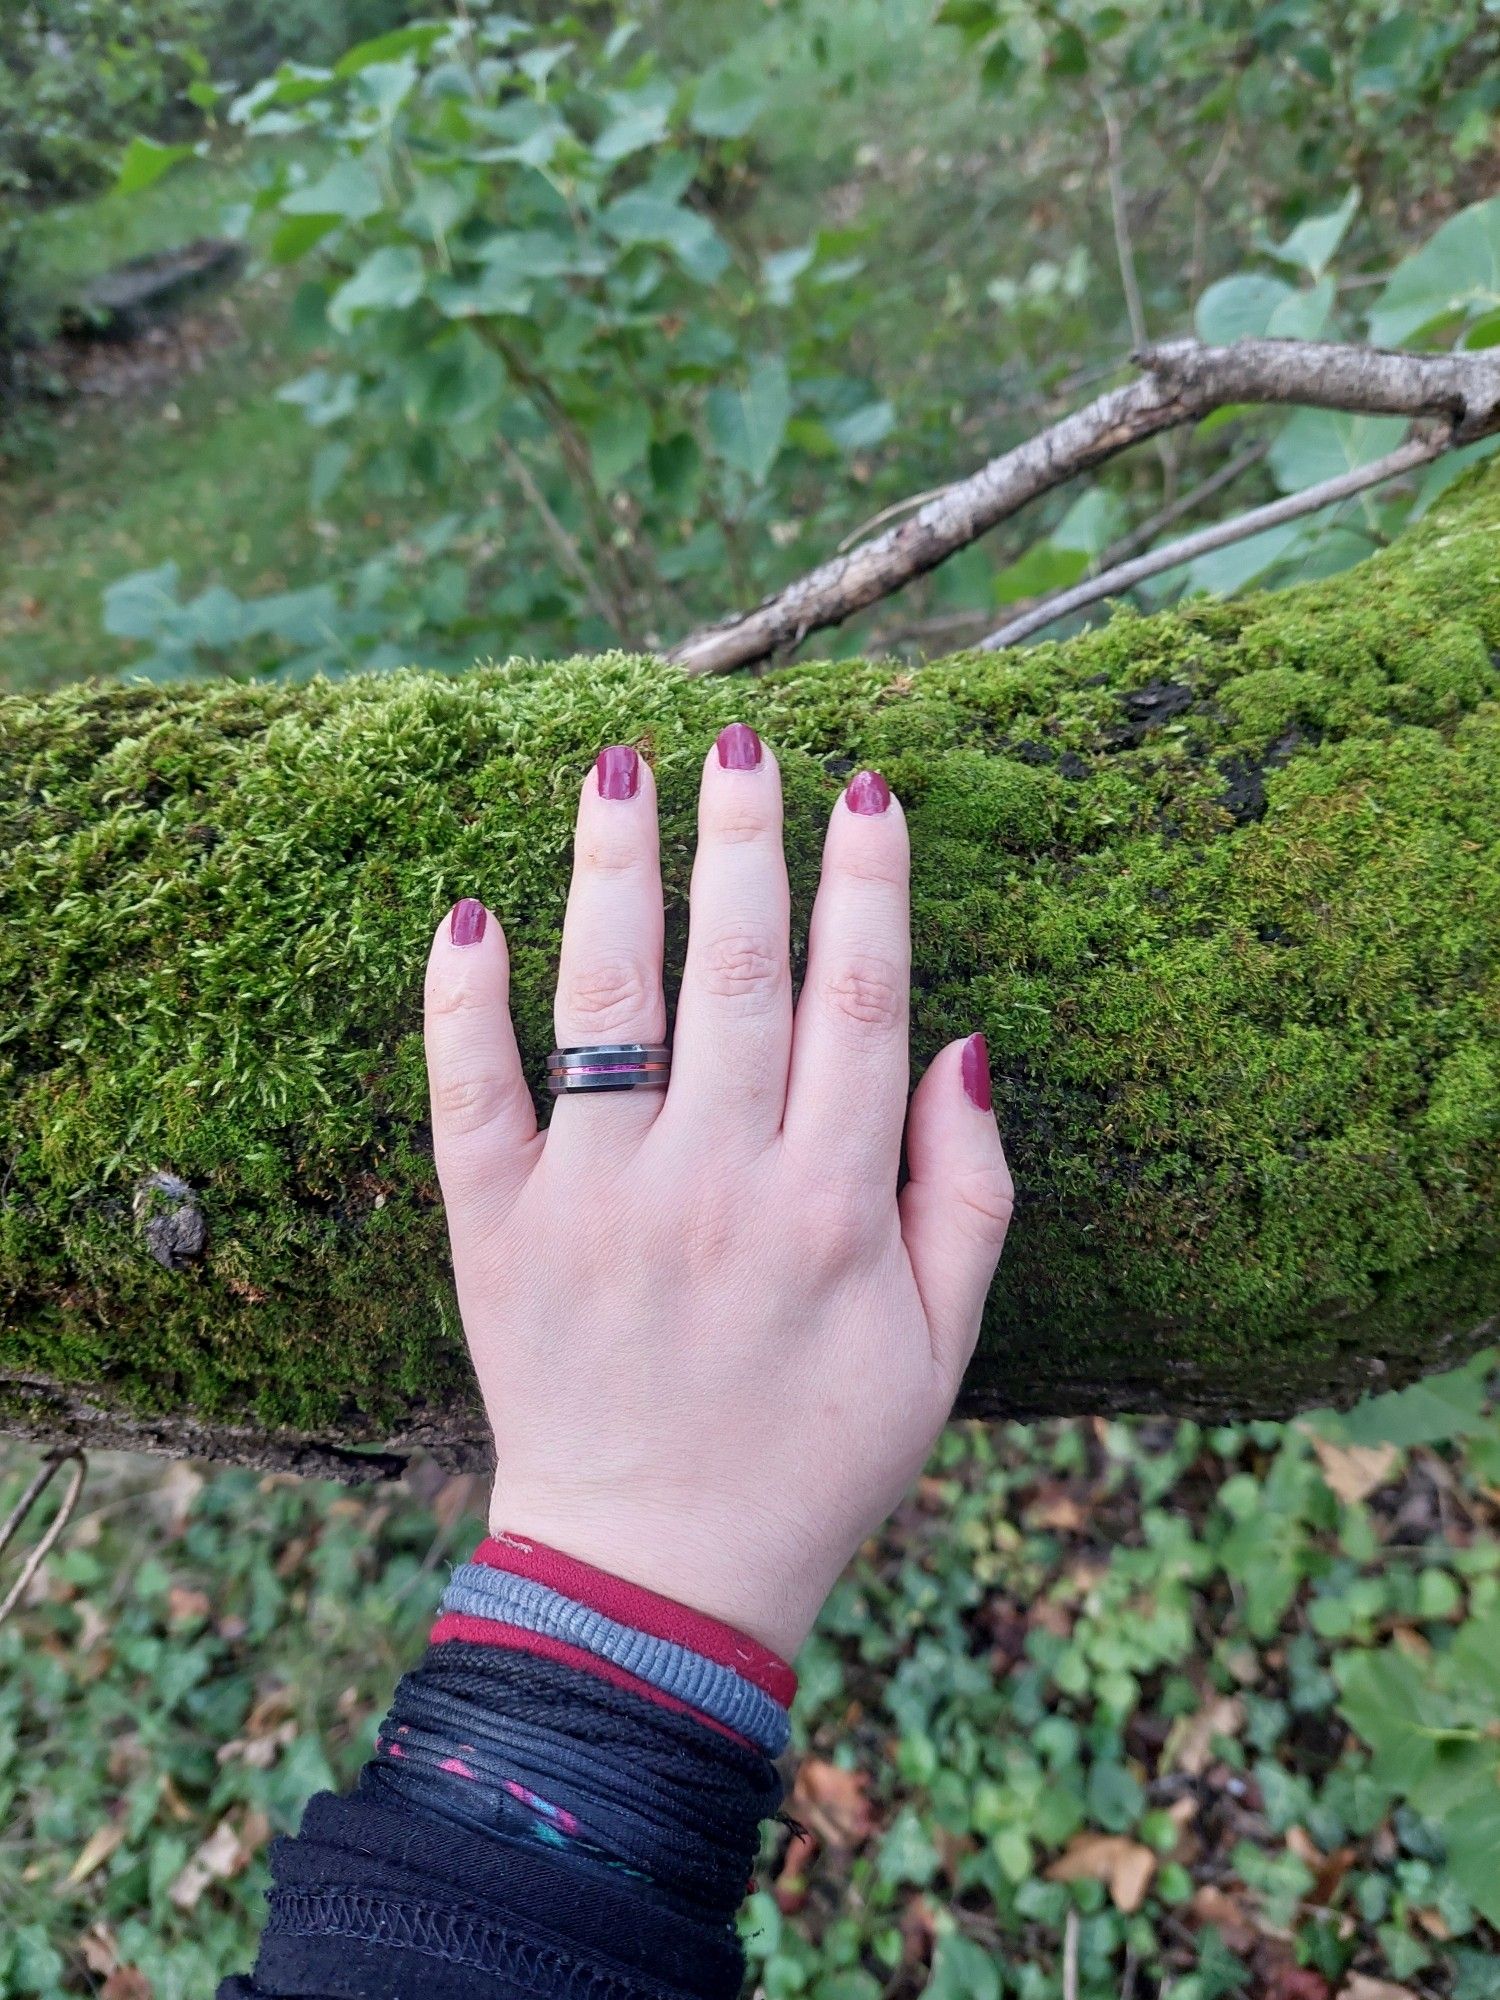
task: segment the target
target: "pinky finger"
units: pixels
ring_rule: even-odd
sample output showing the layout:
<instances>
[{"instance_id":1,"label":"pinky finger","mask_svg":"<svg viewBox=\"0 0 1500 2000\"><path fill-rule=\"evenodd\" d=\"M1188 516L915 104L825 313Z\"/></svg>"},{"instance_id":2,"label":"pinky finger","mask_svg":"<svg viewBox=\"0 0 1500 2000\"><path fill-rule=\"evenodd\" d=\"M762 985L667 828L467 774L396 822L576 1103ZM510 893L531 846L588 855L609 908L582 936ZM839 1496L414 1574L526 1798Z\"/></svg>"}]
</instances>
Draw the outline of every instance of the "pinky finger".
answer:
<instances>
[{"instance_id":1,"label":"pinky finger","mask_svg":"<svg viewBox=\"0 0 1500 2000\"><path fill-rule=\"evenodd\" d=\"M899 1198L903 1238L927 1316L933 1356L954 1391L977 1342L984 1305L1004 1243L1012 1211L1014 1191L990 1097L988 1058L982 1034L946 1046L933 1060L914 1093L908 1115L906 1150L910 1177Z\"/></svg>"},{"instance_id":2,"label":"pinky finger","mask_svg":"<svg viewBox=\"0 0 1500 2000\"><path fill-rule=\"evenodd\" d=\"M424 993L424 1032L436 1167L451 1221L466 1213L478 1221L492 1216L495 1195L525 1177L534 1155L538 1130L534 1104L525 1080L509 1008L509 960L503 929L480 902L465 898L445 916L433 940L427 965Z\"/></svg>"}]
</instances>

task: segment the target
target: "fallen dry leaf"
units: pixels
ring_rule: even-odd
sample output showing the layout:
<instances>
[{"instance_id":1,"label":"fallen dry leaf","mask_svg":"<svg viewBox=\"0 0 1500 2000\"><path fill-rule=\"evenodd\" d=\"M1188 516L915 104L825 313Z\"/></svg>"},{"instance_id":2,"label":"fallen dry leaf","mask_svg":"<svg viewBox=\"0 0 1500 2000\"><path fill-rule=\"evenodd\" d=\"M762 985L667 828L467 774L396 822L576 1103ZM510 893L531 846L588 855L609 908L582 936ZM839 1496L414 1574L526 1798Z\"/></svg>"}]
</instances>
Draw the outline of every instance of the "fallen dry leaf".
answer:
<instances>
[{"instance_id":1,"label":"fallen dry leaf","mask_svg":"<svg viewBox=\"0 0 1500 2000\"><path fill-rule=\"evenodd\" d=\"M1211 1762L1213 1737L1237 1737L1245 1725L1245 1707L1238 1696L1213 1696L1194 1715L1181 1717L1173 1724L1162 1750L1161 1767L1163 1771L1180 1770L1193 1778L1201 1776Z\"/></svg>"},{"instance_id":2,"label":"fallen dry leaf","mask_svg":"<svg viewBox=\"0 0 1500 2000\"><path fill-rule=\"evenodd\" d=\"M1074 1836L1061 1856L1044 1871L1048 1881L1063 1882L1092 1879L1106 1884L1117 1911L1131 1915L1141 1907L1159 1861L1153 1849L1122 1836L1086 1833Z\"/></svg>"},{"instance_id":3,"label":"fallen dry leaf","mask_svg":"<svg viewBox=\"0 0 1500 2000\"><path fill-rule=\"evenodd\" d=\"M1358 1973L1351 1973L1339 1993L1338 2000L1419 2000L1412 1990L1399 1984Z\"/></svg>"},{"instance_id":4,"label":"fallen dry leaf","mask_svg":"<svg viewBox=\"0 0 1500 2000\"><path fill-rule=\"evenodd\" d=\"M107 1861L124 1840L124 1827L106 1824L95 1830L81 1849L65 1879L66 1886L75 1887L82 1883Z\"/></svg>"},{"instance_id":5,"label":"fallen dry leaf","mask_svg":"<svg viewBox=\"0 0 1500 2000\"><path fill-rule=\"evenodd\" d=\"M818 1841L811 1832L795 1833L789 1842L773 1887L774 1898L783 1915L794 1915L801 1911L808 1899L807 1871L818 1852Z\"/></svg>"},{"instance_id":6,"label":"fallen dry leaf","mask_svg":"<svg viewBox=\"0 0 1500 2000\"><path fill-rule=\"evenodd\" d=\"M93 1925L78 1941L79 1951L89 1971L102 1977L114 1971L118 1963L118 1947L113 1934L102 1920Z\"/></svg>"},{"instance_id":7,"label":"fallen dry leaf","mask_svg":"<svg viewBox=\"0 0 1500 2000\"><path fill-rule=\"evenodd\" d=\"M1385 1482L1400 1460L1400 1449L1391 1443L1368 1446L1335 1444L1307 1426L1299 1426L1311 1443L1326 1482L1338 1498L1348 1504L1360 1503Z\"/></svg>"},{"instance_id":8,"label":"fallen dry leaf","mask_svg":"<svg viewBox=\"0 0 1500 2000\"><path fill-rule=\"evenodd\" d=\"M194 1622L208 1617L211 1609L211 1602L207 1593L199 1589L174 1584L169 1588L168 1597L169 1621L174 1624Z\"/></svg>"},{"instance_id":9,"label":"fallen dry leaf","mask_svg":"<svg viewBox=\"0 0 1500 2000\"><path fill-rule=\"evenodd\" d=\"M186 1461L173 1461L161 1476L150 1498L152 1509L170 1536L175 1539L183 1534L195 1503L205 1484L205 1476Z\"/></svg>"},{"instance_id":10,"label":"fallen dry leaf","mask_svg":"<svg viewBox=\"0 0 1500 2000\"><path fill-rule=\"evenodd\" d=\"M193 1909L211 1882L231 1879L247 1866L256 1849L246 1846L232 1821L226 1817L214 1830L185 1865L168 1891L169 1900L180 1910L187 1912Z\"/></svg>"},{"instance_id":11,"label":"fallen dry leaf","mask_svg":"<svg viewBox=\"0 0 1500 2000\"><path fill-rule=\"evenodd\" d=\"M1227 1947L1232 1953L1243 1955L1253 1948L1257 1940L1258 1931L1235 1895L1215 1886L1206 1884L1196 1890L1189 1905L1190 1913L1198 1924L1212 1926L1220 1932Z\"/></svg>"},{"instance_id":12,"label":"fallen dry leaf","mask_svg":"<svg viewBox=\"0 0 1500 2000\"><path fill-rule=\"evenodd\" d=\"M1068 1533L1078 1532L1088 1518L1086 1511L1065 1487L1055 1484L1041 1486L1024 1511L1023 1519L1028 1528L1053 1529Z\"/></svg>"},{"instance_id":13,"label":"fallen dry leaf","mask_svg":"<svg viewBox=\"0 0 1500 2000\"><path fill-rule=\"evenodd\" d=\"M875 1829L875 1813L868 1800L868 1773L846 1770L827 1761L809 1758L799 1768L787 1809L791 1817L803 1823L828 1845L849 1850L862 1844Z\"/></svg>"},{"instance_id":14,"label":"fallen dry leaf","mask_svg":"<svg viewBox=\"0 0 1500 2000\"><path fill-rule=\"evenodd\" d=\"M147 1975L137 1967L122 1964L117 1966L107 1977L101 1989L101 2000L152 2000L153 1988Z\"/></svg>"}]
</instances>

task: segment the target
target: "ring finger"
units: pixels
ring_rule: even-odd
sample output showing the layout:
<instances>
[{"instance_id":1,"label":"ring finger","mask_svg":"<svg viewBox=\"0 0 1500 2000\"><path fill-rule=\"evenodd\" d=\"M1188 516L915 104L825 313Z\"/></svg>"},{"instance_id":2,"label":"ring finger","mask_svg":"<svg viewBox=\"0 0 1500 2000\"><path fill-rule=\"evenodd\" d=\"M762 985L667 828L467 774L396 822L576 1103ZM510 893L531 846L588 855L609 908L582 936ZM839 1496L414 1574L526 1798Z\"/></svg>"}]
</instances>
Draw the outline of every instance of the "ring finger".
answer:
<instances>
[{"instance_id":1,"label":"ring finger","mask_svg":"<svg viewBox=\"0 0 1500 2000\"><path fill-rule=\"evenodd\" d=\"M581 790L575 834L574 864L564 922L553 1020L559 1048L628 1042L659 1043L665 1040L665 1006L662 981L663 911L656 796L652 771L631 745L611 745L601 751ZM660 1090L642 1088L618 1091L565 1093L554 1102L551 1130L567 1139L577 1132L592 1146L607 1132L637 1135L653 1120L663 1100Z\"/></svg>"}]
</instances>

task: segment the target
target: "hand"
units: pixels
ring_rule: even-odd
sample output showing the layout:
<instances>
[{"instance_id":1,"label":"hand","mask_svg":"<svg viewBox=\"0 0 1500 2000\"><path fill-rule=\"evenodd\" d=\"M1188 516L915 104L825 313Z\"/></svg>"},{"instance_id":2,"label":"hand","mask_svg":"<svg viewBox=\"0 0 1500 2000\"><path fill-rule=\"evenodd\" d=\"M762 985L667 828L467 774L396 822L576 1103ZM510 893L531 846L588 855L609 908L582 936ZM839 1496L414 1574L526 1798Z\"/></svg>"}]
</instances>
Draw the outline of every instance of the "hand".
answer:
<instances>
[{"instance_id":1,"label":"hand","mask_svg":"<svg viewBox=\"0 0 1500 2000\"><path fill-rule=\"evenodd\" d=\"M500 925L475 901L458 904L434 937L425 977L426 1039L434 1138L463 1324L497 1446L491 1529L528 1535L731 1623L791 1658L843 1567L909 1487L946 1419L970 1354L1011 1211L1013 1193L994 1116L982 1035L951 1043L935 1057L908 1106L909 850L903 810L874 772L854 777L831 812L803 982L794 1019L779 768L753 730L731 724L703 766L689 936L668 1089L561 1096L541 1133L508 1011L508 954ZM582 787L554 1015L558 1045L664 1040L663 910L654 776L632 748L605 749ZM903 1125L910 1179L896 1195Z\"/></svg>"}]
</instances>

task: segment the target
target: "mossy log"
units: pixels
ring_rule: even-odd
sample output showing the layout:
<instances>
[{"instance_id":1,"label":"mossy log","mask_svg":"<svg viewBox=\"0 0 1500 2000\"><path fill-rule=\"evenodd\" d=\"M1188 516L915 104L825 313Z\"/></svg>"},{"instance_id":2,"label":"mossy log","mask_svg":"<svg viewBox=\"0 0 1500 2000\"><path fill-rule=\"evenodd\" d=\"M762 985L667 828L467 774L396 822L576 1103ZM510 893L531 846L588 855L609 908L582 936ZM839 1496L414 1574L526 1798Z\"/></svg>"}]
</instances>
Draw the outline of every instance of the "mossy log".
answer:
<instances>
[{"instance_id":1,"label":"mossy log","mask_svg":"<svg viewBox=\"0 0 1500 2000\"><path fill-rule=\"evenodd\" d=\"M860 660L800 665L755 680L689 680L664 663L618 656L290 684L84 684L0 701L0 798L8 857L0 897L0 1425L38 1437L147 1445L362 1476L423 1443L453 1464L481 1461L485 1435L466 1369L426 1115L420 984L431 927L457 896L483 894L508 927L521 1048L534 1075L545 1054L577 788L598 743L633 739L654 762L662 802L669 987L682 967L699 760L717 728L742 716L772 740L784 767L798 967L826 816L846 772L866 762L885 770L909 812L914 850L914 1061L974 1026L986 1030L1021 1204L960 1408L983 1415L1087 1411L1283 1414L1451 1365L1489 1337L1500 1293L1494 1203L1500 1151L1500 673L1500 473L1478 469L1398 545L1356 570L1292 592L1113 620L1099 633L1025 652L959 656L916 670Z\"/></svg>"}]
</instances>

